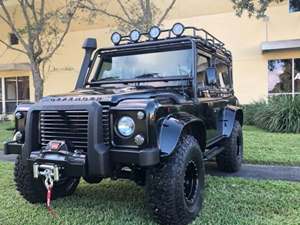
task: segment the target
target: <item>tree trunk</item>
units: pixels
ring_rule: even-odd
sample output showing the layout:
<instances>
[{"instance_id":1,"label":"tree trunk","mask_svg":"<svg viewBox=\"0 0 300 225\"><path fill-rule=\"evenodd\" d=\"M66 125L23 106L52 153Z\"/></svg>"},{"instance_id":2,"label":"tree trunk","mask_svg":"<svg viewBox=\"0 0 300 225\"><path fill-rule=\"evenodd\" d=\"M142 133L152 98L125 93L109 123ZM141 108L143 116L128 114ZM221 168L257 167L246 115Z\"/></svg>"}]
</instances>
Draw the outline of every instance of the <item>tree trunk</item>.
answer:
<instances>
[{"instance_id":1,"label":"tree trunk","mask_svg":"<svg viewBox=\"0 0 300 225\"><path fill-rule=\"evenodd\" d=\"M41 65L37 63L33 61L32 63L31 61L31 68L33 79L34 86L35 92L35 100L36 102L40 100L43 96L44 84L44 82L41 76L40 66Z\"/></svg>"}]
</instances>

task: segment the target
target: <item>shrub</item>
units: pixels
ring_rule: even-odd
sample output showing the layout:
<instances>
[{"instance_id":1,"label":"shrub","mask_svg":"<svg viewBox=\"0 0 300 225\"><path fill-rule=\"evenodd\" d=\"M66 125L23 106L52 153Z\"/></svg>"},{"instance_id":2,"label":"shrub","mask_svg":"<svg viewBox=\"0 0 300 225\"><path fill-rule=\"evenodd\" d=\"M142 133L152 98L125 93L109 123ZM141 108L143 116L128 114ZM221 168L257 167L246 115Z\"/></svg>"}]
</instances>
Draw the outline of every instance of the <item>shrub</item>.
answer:
<instances>
[{"instance_id":1,"label":"shrub","mask_svg":"<svg viewBox=\"0 0 300 225\"><path fill-rule=\"evenodd\" d=\"M256 126L267 130L273 132L283 132L300 133L300 96L295 96L294 98L291 96L276 96L269 98L268 103L263 105L258 111L259 112L255 113L254 122Z\"/></svg>"},{"instance_id":2,"label":"shrub","mask_svg":"<svg viewBox=\"0 0 300 225\"><path fill-rule=\"evenodd\" d=\"M254 125L260 128L273 132L299 133L300 133L300 96L295 96L294 98L291 96L281 95L283 96L275 96L271 97L266 101L255 102L252 104L244 106L244 112L245 124Z\"/></svg>"},{"instance_id":3,"label":"shrub","mask_svg":"<svg viewBox=\"0 0 300 225\"><path fill-rule=\"evenodd\" d=\"M254 122L255 114L266 104L264 100L262 100L260 101L254 102L250 104L245 105L243 106L244 118L244 124L247 125L255 125L255 120Z\"/></svg>"}]
</instances>

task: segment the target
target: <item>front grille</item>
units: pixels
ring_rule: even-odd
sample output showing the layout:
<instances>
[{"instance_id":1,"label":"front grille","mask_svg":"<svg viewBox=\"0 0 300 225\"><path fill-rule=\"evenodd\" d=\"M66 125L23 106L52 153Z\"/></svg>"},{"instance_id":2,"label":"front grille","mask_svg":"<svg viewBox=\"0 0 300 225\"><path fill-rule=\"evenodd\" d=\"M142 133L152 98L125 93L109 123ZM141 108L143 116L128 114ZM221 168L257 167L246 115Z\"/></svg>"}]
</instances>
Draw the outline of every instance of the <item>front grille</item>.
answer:
<instances>
[{"instance_id":1,"label":"front grille","mask_svg":"<svg viewBox=\"0 0 300 225\"><path fill-rule=\"evenodd\" d=\"M71 143L74 148L80 150L87 151L88 143L88 111L40 111L40 142L43 149L47 145L49 141L54 140L64 140L67 142Z\"/></svg>"},{"instance_id":2,"label":"front grille","mask_svg":"<svg viewBox=\"0 0 300 225\"><path fill-rule=\"evenodd\" d=\"M88 111L80 111L40 111L40 141L42 148L45 148L49 141L56 140L64 140L72 145L75 149L80 150L87 151L88 145ZM110 107L107 105L103 105L102 108L103 137L103 142L108 145L110 145Z\"/></svg>"},{"instance_id":3,"label":"front grille","mask_svg":"<svg viewBox=\"0 0 300 225\"><path fill-rule=\"evenodd\" d=\"M110 115L109 110L110 112L110 107L107 105L102 105L102 115L103 131L103 139L105 144L110 145Z\"/></svg>"}]
</instances>

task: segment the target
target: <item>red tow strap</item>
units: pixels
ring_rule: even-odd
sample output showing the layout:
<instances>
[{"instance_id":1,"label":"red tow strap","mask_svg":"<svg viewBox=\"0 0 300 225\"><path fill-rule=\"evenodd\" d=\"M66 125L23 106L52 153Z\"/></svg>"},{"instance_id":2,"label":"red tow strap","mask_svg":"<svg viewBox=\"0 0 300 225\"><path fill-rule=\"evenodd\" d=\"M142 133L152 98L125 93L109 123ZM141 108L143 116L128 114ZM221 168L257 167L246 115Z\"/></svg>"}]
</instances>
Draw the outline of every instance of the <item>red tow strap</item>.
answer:
<instances>
[{"instance_id":1,"label":"red tow strap","mask_svg":"<svg viewBox=\"0 0 300 225\"><path fill-rule=\"evenodd\" d=\"M46 206L48 210L48 211L54 218L58 218L58 214L52 209L50 204L51 204L52 188L48 188L47 193Z\"/></svg>"}]
</instances>

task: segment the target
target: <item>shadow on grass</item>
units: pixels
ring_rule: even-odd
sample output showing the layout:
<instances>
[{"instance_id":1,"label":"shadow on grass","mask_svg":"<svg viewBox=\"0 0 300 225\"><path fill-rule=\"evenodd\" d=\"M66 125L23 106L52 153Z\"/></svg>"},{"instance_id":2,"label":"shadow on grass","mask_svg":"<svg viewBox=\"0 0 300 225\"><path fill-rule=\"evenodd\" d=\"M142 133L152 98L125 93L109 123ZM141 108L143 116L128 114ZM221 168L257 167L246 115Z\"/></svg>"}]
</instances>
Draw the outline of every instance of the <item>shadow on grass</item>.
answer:
<instances>
[{"instance_id":1,"label":"shadow on grass","mask_svg":"<svg viewBox=\"0 0 300 225\"><path fill-rule=\"evenodd\" d=\"M126 220L130 225L132 221L136 221L137 224L151 224L150 221L152 221L150 214L145 205L145 196L143 188L140 187L129 181L118 181L112 182L108 179L98 184L88 184L82 181L80 185L72 196L53 201L53 206L59 214L66 218L70 218L70 216L76 220L84 217L86 222L90 218L94 218L92 223L97 225L97 220L102 221L106 221L110 218L115 218L108 224L126 224ZM94 217L98 217L96 221Z\"/></svg>"}]
</instances>

